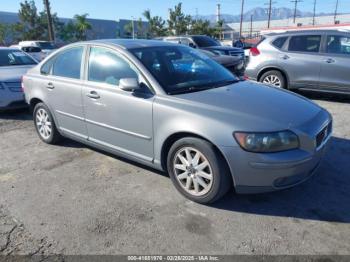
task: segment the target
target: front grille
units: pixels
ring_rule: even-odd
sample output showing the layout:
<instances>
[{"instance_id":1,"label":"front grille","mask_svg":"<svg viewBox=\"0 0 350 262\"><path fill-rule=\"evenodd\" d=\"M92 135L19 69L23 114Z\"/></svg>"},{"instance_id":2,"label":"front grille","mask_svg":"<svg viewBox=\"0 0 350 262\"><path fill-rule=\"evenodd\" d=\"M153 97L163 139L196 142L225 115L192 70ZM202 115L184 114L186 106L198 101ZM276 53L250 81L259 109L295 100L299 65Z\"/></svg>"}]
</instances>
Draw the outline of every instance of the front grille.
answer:
<instances>
[{"instance_id":1,"label":"front grille","mask_svg":"<svg viewBox=\"0 0 350 262\"><path fill-rule=\"evenodd\" d=\"M5 87L6 88L13 92L22 92L21 83L22 82L3 82L3 84Z\"/></svg>"},{"instance_id":2,"label":"front grille","mask_svg":"<svg viewBox=\"0 0 350 262\"><path fill-rule=\"evenodd\" d=\"M321 130L316 136L316 148L319 148L322 144L330 135L332 131L332 122L331 122Z\"/></svg>"}]
</instances>

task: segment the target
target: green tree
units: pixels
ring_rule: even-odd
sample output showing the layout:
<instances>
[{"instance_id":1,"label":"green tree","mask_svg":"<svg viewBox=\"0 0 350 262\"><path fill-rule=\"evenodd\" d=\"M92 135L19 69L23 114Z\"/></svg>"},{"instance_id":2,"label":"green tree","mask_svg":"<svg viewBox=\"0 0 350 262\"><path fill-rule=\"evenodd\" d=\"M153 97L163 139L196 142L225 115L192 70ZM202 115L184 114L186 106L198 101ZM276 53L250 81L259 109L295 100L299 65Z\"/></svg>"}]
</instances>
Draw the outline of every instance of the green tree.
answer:
<instances>
[{"instance_id":1,"label":"green tree","mask_svg":"<svg viewBox=\"0 0 350 262\"><path fill-rule=\"evenodd\" d=\"M219 39L223 38L222 37L223 30L224 24L224 20L220 20L218 21L217 21L214 31L214 36L218 38Z\"/></svg>"},{"instance_id":2,"label":"green tree","mask_svg":"<svg viewBox=\"0 0 350 262\"><path fill-rule=\"evenodd\" d=\"M8 38L10 38L12 34L13 29L10 24L0 23L0 45L6 45L7 43Z\"/></svg>"},{"instance_id":3,"label":"green tree","mask_svg":"<svg viewBox=\"0 0 350 262\"><path fill-rule=\"evenodd\" d=\"M190 15L185 15L182 11L182 4L180 1L174 8L169 10L168 29L170 34L174 35L178 35L185 34L189 31L189 29L192 19Z\"/></svg>"},{"instance_id":4,"label":"green tree","mask_svg":"<svg viewBox=\"0 0 350 262\"><path fill-rule=\"evenodd\" d=\"M133 27L133 21L130 21L130 22L124 25L124 34L128 37L132 37Z\"/></svg>"},{"instance_id":5,"label":"green tree","mask_svg":"<svg viewBox=\"0 0 350 262\"><path fill-rule=\"evenodd\" d=\"M144 36L144 28L143 23L141 18L139 18L136 24L137 28L137 34L138 38L143 38Z\"/></svg>"},{"instance_id":6,"label":"green tree","mask_svg":"<svg viewBox=\"0 0 350 262\"><path fill-rule=\"evenodd\" d=\"M48 28L48 22L46 10L39 12L38 11L34 1L32 0L26 0L20 4L19 16L20 22L13 25L13 31L15 40L28 40L49 39ZM62 29L63 23L60 22L56 13L52 15L53 26L57 34Z\"/></svg>"},{"instance_id":7,"label":"green tree","mask_svg":"<svg viewBox=\"0 0 350 262\"><path fill-rule=\"evenodd\" d=\"M156 16L152 17L151 13L152 12L148 9L143 12L143 15L147 20L149 24L148 32L150 37L156 37L165 36L167 32L165 25L166 22L159 16Z\"/></svg>"},{"instance_id":8,"label":"green tree","mask_svg":"<svg viewBox=\"0 0 350 262\"><path fill-rule=\"evenodd\" d=\"M77 29L75 23L74 23L71 21L70 20L67 24L63 25L60 31L59 37L65 42L71 42L76 41L76 35Z\"/></svg>"},{"instance_id":9,"label":"green tree","mask_svg":"<svg viewBox=\"0 0 350 262\"><path fill-rule=\"evenodd\" d=\"M197 19L199 20L193 20L191 24L190 30L189 30L191 34L208 35L212 35L214 31L214 29L210 26L210 22L207 20Z\"/></svg>"},{"instance_id":10,"label":"green tree","mask_svg":"<svg viewBox=\"0 0 350 262\"><path fill-rule=\"evenodd\" d=\"M80 15L75 15L74 17L75 21L76 33L76 39L82 41L87 39L87 34L88 30L91 30L92 28L91 24L87 21L87 18L88 14L84 14Z\"/></svg>"},{"instance_id":11,"label":"green tree","mask_svg":"<svg viewBox=\"0 0 350 262\"><path fill-rule=\"evenodd\" d=\"M29 1L25 0L24 2L20 3L20 9L18 13L19 18L20 22L15 25L14 28L18 36L21 36L21 39L24 40L40 39L42 35L42 31L38 30L39 22L39 18L35 4L36 3L32 0Z\"/></svg>"}]
</instances>

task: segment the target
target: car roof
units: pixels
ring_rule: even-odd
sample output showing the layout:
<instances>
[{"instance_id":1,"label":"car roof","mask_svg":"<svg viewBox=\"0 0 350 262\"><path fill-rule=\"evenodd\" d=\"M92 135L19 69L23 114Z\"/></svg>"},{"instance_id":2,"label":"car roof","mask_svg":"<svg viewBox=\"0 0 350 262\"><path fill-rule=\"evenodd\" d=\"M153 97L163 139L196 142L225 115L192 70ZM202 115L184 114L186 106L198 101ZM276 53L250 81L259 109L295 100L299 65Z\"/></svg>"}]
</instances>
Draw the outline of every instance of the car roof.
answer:
<instances>
[{"instance_id":1,"label":"car roof","mask_svg":"<svg viewBox=\"0 0 350 262\"><path fill-rule=\"evenodd\" d=\"M82 43L91 44L101 43L103 44L112 45L120 47L124 49L128 49L143 48L147 47L168 46L178 46L178 45L159 40L155 40L135 39L103 39L101 40L97 40L84 42Z\"/></svg>"},{"instance_id":2,"label":"car roof","mask_svg":"<svg viewBox=\"0 0 350 262\"><path fill-rule=\"evenodd\" d=\"M331 29L315 29L311 30L282 30L278 32L274 32L263 35L265 37L270 37L288 35L292 35L299 34L297 35L303 34L307 35L312 34L316 34L335 33L350 33L350 31L349 30Z\"/></svg>"}]
</instances>

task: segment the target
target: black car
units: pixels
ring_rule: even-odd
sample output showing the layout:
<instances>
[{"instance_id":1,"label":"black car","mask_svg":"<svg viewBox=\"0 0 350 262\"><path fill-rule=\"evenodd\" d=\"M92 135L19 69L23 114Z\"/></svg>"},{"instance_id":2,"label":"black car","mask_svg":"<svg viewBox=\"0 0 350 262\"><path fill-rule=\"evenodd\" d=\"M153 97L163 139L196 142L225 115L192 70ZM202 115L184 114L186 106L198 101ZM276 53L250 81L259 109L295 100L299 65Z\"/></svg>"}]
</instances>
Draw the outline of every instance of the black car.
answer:
<instances>
[{"instance_id":1,"label":"black car","mask_svg":"<svg viewBox=\"0 0 350 262\"><path fill-rule=\"evenodd\" d=\"M244 75L245 71L245 65L244 60L238 57L225 55L219 55L211 51L205 50L200 50L201 52L209 57L218 63L225 67L235 75L241 80L245 79Z\"/></svg>"},{"instance_id":2,"label":"black car","mask_svg":"<svg viewBox=\"0 0 350 262\"><path fill-rule=\"evenodd\" d=\"M213 52L219 55L223 55L234 56L244 59L244 50L240 48L238 48L227 46L223 46L216 40L208 36L202 35L187 35L183 36L175 36L167 37L163 38L164 41L182 44L187 45L191 47L209 51Z\"/></svg>"}]
</instances>

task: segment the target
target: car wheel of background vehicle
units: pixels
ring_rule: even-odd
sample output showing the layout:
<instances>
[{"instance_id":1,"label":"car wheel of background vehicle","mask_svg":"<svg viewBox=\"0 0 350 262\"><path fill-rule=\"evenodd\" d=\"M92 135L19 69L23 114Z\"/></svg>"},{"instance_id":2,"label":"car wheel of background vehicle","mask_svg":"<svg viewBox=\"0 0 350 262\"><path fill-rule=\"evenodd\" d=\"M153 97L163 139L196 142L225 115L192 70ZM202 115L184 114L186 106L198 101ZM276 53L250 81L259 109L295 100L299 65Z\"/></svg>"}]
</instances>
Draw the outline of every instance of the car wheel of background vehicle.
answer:
<instances>
[{"instance_id":1,"label":"car wheel of background vehicle","mask_svg":"<svg viewBox=\"0 0 350 262\"><path fill-rule=\"evenodd\" d=\"M33 113L33 117L36 129L38 134L42 141L49 144L55 144L60 140L61 136L59 133L53 120L53 118L47 106L43 103L38 103L35 107Z\"/></svg>"},{"instance_id":2,"label":"car wheel of background vehicle","mask_svg":"<svg viewBox=\"0 0 350 262\"><path fill-rule=\"evenodd\" d=\"M281 72L276 70L270 70L272 71L265 72L260 78L260 82L261 82L268 85L280 88L286 88L286 82L285 78Z\"/></svg>"},{"instance_id":3,"label":"car wheel of background vehicle","mask_svg":"<svg viewBox=\"0 0 350 262\"><path fill-rule=\"evenodd\" d=\"M192 201L204 204L214 202L226 194L228 190L232 187L232 179L226 162L214 146L205 140L189 137L178 140L174 143L170 149L167 160L167 170L174 185L180 193Z\"/></svg>"}]
</instances>

